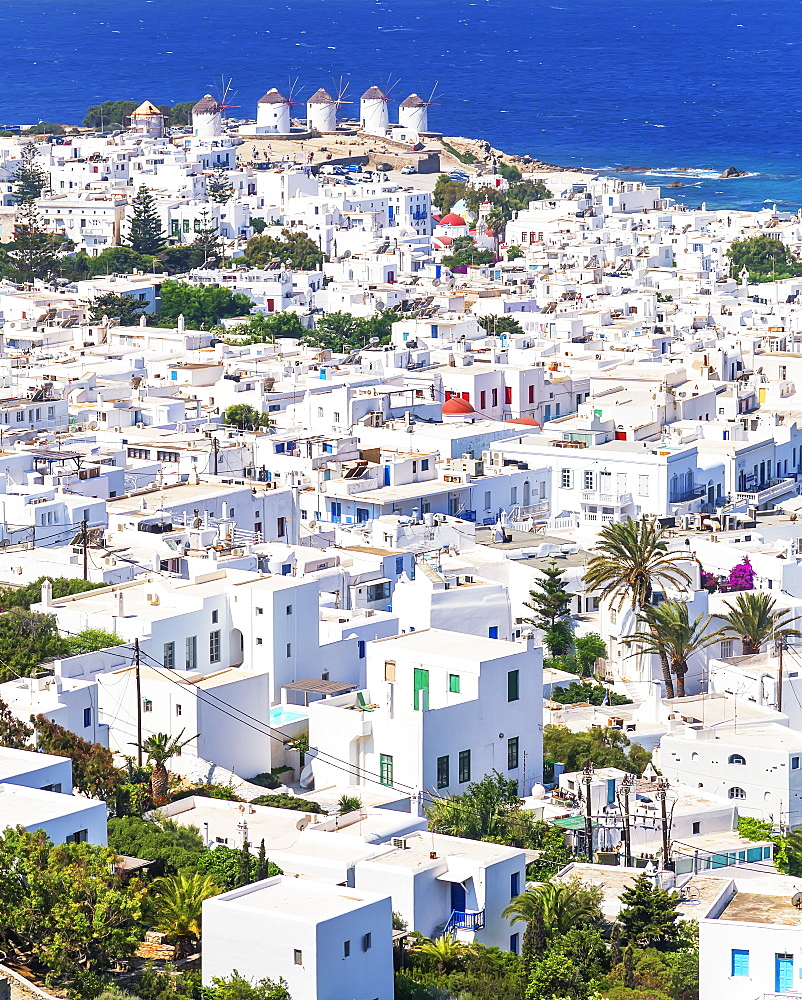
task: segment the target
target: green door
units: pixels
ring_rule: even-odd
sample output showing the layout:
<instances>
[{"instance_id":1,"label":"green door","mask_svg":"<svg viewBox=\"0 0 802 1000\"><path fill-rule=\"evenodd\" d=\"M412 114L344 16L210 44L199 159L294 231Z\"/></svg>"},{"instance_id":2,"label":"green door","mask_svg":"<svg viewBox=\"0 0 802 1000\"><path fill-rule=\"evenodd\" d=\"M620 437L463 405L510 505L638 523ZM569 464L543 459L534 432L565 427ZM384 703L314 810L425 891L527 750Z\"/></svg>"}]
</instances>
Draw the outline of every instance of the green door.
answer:
<instances>
[{"instance_id":1,"label":"green door","mask_svg":"<svg viewBox=\"0 0 802 1000\"><path fill-rule=\"evenodd\" d=\"M413 689L414 687L414 710L428 710L429 706L429 670L421 668L414 668Z\"/></svg>"},{"instance_id":2,"label":"green door","mask_svg":"<svg viewBox=\"0 0 802 1000\"><path fill-rule=\"evenodd\" d=\"M392 755L380 754L380 784L387 786L393 786L393 759Z\"/></svg>"}]
</instances>

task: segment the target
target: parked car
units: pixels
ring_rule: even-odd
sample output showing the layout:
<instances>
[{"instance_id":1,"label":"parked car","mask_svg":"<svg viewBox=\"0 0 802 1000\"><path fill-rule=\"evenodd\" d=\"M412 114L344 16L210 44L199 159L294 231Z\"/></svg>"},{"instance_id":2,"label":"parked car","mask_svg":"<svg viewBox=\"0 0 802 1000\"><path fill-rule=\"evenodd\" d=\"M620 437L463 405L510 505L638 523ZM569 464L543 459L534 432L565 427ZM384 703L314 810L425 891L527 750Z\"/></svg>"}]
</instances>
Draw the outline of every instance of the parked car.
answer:
<instances>
[{"instance_id":1,"label":"parked car","mask_svg":"<svg viewBox=\"0 0 802 1000\"><path fill-rule=\"evenodd\" d=\"M385 162L381 162L376 164L376 170L381 172L392 171L392 165Z\"/></svg>"},{"instance_id":2,"label":"parked car","mask_svg":"<svg viewBox=\"0 0 802 1000\"><path fill-rule=\"evenodd\" d=\"M401 170L401 174L406 175L414 174L417 172L415 167L411 164L405 164Z\"/></svg>"},{"instance_id":3,"label":"parked car","mask_svg":"<svg viewBox=\"0 0 802 1000\"><path fill-rule=\"evenodd\" d=\"M363 168L358 164L349 164L343 168L348 172L357 173L361 173Z\"/></svg>"}]
</instances>

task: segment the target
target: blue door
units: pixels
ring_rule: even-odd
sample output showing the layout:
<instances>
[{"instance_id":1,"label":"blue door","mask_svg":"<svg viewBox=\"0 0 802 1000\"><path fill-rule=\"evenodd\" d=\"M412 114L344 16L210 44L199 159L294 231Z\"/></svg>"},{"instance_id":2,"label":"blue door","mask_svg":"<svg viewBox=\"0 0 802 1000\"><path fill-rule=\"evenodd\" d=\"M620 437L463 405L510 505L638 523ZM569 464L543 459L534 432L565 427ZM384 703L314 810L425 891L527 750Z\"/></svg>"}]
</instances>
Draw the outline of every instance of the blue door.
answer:
<instances>
[{"instance_id":1,"label":"blue door","mask_svg":"<svg viewBox=\"0 0 802 1000\"><path fill-rule=\"evenodd\" d=\"M388 487L391 483L391 471L389 465L384 465L384 485Z\"/></svg>"},{"instance_id":2,"label":"blue door","mask_svg":"<svg viewBox=\"0 0 802 1000\"><path fill-rule=\"evenodd\" d=\"M466 891L463 883L451 882L451 905L452 911L464 912L466 903Z\"/></svg>"},{"instance_id":3,"label":"blue door","mask_svg":"<svg viewBox=\"0 0 802 1000\"><path fill-rule=\"evenodd\" d=\"M340 523L341 519L341 503L339 502L333 501L331 505L331 518L332 522L336 523Z\"/></svg>"},{"instance_id":4,"label":"blue door","mask_svg":"<svg viewBox=\"0 0 802 1000\"><path fill-rule=\"evenodd\" d=\"M793 987L793 971L794 967L793 956L787 955L776 955L775 960L775 993L783 993L791 991Z\"/></svg>"}]
</instances>

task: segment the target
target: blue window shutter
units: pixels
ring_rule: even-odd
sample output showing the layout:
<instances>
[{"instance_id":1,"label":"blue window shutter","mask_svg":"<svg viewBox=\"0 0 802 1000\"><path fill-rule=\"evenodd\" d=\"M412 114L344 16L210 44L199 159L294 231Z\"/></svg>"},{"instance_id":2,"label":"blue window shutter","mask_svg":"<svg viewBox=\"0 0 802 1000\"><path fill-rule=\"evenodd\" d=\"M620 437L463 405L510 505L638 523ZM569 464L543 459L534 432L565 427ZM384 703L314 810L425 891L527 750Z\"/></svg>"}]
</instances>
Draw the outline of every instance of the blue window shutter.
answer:
<instances>
[{"instance_id":1,"label":"blue window shutter","mask_svg":"<svg viewBox=\"0 0 802 1000\"><path fill-rule=\"evenodd\" d=\"M734 977L747 977L749 974L749 951L741 949L732 949L731 956L731 975Z\"/></svg>"}]
</instances>

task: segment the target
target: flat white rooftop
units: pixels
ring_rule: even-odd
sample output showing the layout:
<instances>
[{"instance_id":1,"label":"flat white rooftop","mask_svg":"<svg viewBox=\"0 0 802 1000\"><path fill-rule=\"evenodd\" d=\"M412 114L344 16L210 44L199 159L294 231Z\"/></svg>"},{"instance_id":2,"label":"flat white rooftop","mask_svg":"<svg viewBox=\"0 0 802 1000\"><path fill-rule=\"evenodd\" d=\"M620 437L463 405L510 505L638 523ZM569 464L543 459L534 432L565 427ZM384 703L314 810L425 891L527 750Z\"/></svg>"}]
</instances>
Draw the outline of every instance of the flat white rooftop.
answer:
<instances>
[{"instance_id":1,"label":"flat white rooftop","mask_svg":"<svg viewBox=\"0 0 802 1000\"><path fill-rule=\"evenodd\" d=\"M63 764L67 762L67 758L54 755L4 747L0 747L0 782L6 782L21 774L29 774L37 770L43 770L57 764Z\"/></svg>"},{"instance_id":2,"label":"flat white rooftop","mask_svg":"<svg viewBox=\"0 0 802 1000\"><path fill-rule=\"evenodd\" d=\"M216 896L206 902L203 906L225 906L242 910L274 914L282 919L304 922L316 923L358 910L363 906L386 898L380 894L336 886L312 880L302 880L286 876L275 877Z\"/></svg>"}]
</instances>

